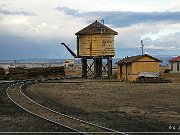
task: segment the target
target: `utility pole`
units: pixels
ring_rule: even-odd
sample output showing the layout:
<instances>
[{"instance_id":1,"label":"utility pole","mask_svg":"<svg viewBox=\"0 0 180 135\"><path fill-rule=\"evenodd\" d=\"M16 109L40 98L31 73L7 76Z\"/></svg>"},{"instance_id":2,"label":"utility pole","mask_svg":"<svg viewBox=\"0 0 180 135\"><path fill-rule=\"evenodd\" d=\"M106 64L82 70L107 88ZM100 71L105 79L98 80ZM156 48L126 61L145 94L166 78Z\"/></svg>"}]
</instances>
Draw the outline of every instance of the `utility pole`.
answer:
<instances>
[{"instance_id":1,"label":"utility pole","mask_svg":"<svg viewBox=\"0 0 180 135\"><path fill-rule=\"evenodd\" d=\"M142 50L142 55L144 55L144 47L143 40L141 40L141 47L140 47Z\"/></svg>"}]
</instances>

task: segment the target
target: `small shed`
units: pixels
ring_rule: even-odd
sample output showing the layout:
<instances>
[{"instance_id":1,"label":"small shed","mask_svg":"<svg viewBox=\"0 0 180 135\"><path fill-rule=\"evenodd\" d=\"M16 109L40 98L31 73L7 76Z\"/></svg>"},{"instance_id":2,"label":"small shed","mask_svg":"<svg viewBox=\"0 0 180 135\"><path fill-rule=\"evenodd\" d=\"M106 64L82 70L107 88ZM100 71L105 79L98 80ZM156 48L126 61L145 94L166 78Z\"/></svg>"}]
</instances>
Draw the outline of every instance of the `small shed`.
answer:
<instances>
[{"instance_id":1,"label":"small shed","mask_svg":"<svg viewBox=\"0 0 180 135\"><path fill-rule=\"evenodd\" d=\"M180 56L176 56L178 57L175 57L169 60L169 67L171 70L171 72L176 73L180 73Z\"/></svg>"},{"instance_id":2,"label":"small shed","mask_svg":"<svg viewBox=\"0 0 180 135\"><path fill-rule=\"evenodd\" d=\"M137 78L139 73L142 72L159 72L159 65L161 61L158 59L149 55L145 54L144 55L140 55L128 57L123 58L123 59L116 63L118 65L118 69L117 74L118 72L118 78L119 80L130 81L135 81Z\"/></svg>"}]
</instances>

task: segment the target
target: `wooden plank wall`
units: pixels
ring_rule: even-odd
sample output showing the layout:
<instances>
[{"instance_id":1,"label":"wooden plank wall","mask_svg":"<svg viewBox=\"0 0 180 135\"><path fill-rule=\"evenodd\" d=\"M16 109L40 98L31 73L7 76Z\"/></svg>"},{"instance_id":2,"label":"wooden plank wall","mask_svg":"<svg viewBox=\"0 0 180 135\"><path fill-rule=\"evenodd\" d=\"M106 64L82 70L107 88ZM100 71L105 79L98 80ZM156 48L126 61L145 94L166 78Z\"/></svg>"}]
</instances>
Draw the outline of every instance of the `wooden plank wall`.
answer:
<instances>
[{"instance_id":1,"label":"wooden plank wall","mask_svg":"<svg viewBox=\"0 0 180 135\"><path fill-rule=\"evenodd\" d=\"M60 77L58 78L65 77L65 71L64 66L59 66L61 67L38 67L30 68L30 69L18 67L12 68L9 69L9 76L10 80L19 80L34 79L49 78L53 78Z\"/></svg>"},{"instance_id":2,"label":"wooden plank wall","mask_svg":"<svg viewBox=\"0 0 180 135\"><path fill-rule=\"evenodd\" d=\"M47 73L46 68L42 67L32 67L34 68L30 68L29 71L29 78L33 79L36 78L40 78L47 77Z\"/></svg>"},{"instance_id":3,"label":"wooden plank wall","mask_svg":"<svg viewBox=\"0 0 180 135\"><path fill-rule=\"evenodd\" d=\"M90 56L91 54L89 53L91 53L90 49L92 42L91 44L92 39L91 41L91 35L83 35L79 37L79 55L82 56Z\"/></svg>"},{"instance_id":4,"label":"wooden plank wall","mask_svg":"<svg viewBox=\"0 0 180 135\"><path fill-rule=\"evenodd\" d=\"M159 72L159 63L157 62L144 62L140 63L136 62L135 64L134 62L132 66L132 64L128 65L127 69L128 79L130 81L135 81L138 76L138 72ZM120 78L120 67L118 64L118 79L126 80L126 67L124 64L122 67L122 78Z\"/></svg>"},{"instance_id":5,"label":"wooden plank wall","mask_svg":"<svg viewBox=\"0 0 180 135\"><path fill-rule=\"evenodd\" d=\"M10 80L26 80L28 77L29 72L28 69L20 67L16 67L14 68L9 68L9 76Z\"/></svg>"},{"instance_id":6,"label":"wooden plank wall","mask_svg":"<svg viewBox=\"0 0 180 135\"><path fill-rule=\"evenodd\" d=\"M157 72L161 71L159 69L159 62L158 62L153 59L146 57L145 57L141 59L137 62L134 62L128 65L127 70L128 80L131 81L135 81L138 76L138 72ZM120 65L118 65L118 79L126 80L126 65L123 65L122 68L122 78L120 78Z\"/></svg>"},{"instance_id":7,"label":"wooden plank wall","mask_svg":"<svg viewBox=\"0 0 180 135\"><path fill-rule=\"evenodd\" d=\"M108 34L100 35L102 34L96 34L92 35L83 35L79 37L79 55L82 56L109 56L109 55L113 56L115 55L114 42L114 35Z\"/></svg>"},{"instance_id":8,"label":"wooden plank wall","mask_svg":"<svg viewBox=\"0 0 180 135\"><path fill-rule=\"evenodd\" d=\"M48 78L56 78L59 77L57 78L65 77L65 71L64 66L60 66L62 67L48 67L47 70Z\"/></svg>"}]
</instances>

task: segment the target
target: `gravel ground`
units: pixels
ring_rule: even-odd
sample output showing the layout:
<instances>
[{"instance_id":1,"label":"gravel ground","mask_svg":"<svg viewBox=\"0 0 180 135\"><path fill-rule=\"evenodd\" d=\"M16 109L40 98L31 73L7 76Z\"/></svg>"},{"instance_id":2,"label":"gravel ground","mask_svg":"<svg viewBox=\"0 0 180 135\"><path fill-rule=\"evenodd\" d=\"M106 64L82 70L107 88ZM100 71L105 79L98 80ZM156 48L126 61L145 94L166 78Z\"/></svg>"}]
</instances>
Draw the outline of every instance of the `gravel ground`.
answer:
<instances>
[{"instance_id":1,"label":"gravel ground","mask_svg":"<svg viewBox=\"0 0 180 135\"><path fill-rule=\"evenodd\" d=\"M9 84L0 84L0 132L69 132L68 131L67 129L56 124L51 123L41 119L26 112L18 107L13 103L9 100L6 94L6 88L7 88ZM3 134L5 133L1 133ZM67 133L63 133L65 134Z\"/></svg>"},{"instance_id":2,"label":"gravel ground","mask_svg":"<svg viewBox=\"0 0 180 135\"><path fill-rule=\"evenodd\" d=\"M89 121L111 128L115 129L119 131L132 132L169 132L180 131L180 90L180 83L156 84L143 84L131 83L117 82L95 81L83 81L83 83L76 81L69 81L69 83L45 83L35 84L28 87L26 93L35 100L58 111L81 119ZM174 126L174 129L170 129Z\"/></svg>"}]
</instances>

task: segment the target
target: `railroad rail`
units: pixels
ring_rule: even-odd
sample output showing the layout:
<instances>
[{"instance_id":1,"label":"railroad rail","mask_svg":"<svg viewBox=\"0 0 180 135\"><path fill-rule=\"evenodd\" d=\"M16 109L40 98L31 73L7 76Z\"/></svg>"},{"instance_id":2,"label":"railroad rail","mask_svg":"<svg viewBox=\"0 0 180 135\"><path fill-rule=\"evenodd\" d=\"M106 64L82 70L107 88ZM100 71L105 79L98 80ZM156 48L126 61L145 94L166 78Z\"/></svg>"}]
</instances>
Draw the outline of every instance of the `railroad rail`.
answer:
<instances>
[{"instance_id":1,"label":"railroad rail","mask_svg":"<svg viewBox=\"0 0 180 135\"><path fill-rule=\"evenodd\" d=\"M12 85L8 87L6 91L7 95L11 101L15 103L15 104L23 109L28 112L34 115L51 122L65 127L69 129L75 133L84 134L109 134L107 133L114 134L126 134L121 132L108 128L92 123L75 118L53 110L42 105L36 102L25 95L22 91L22 87L29 84L34 83L31 81L27 81L29 82L20 82Z\"/></svg>"},{"instance_id":2,"label":"railroad rail","mask_svg":"<svg viewBox=\"0 0 180 135\"><path fill-rule=\"evenodd\" d=\"M27 112L40 118L48 121L49 122L57 124L63 127L68 129L70 131L67 133L72 133L76 135L77 133L77 135L82 134L86 134L76 129L74 129L63 124L48 118L49 117L44 117L44 116L39 114L36 112L35 112L29 108L26 107L28 106L24 105L29 102L27 101L25 101L23 97L22 99L23 96L17 97L15 96L18 96L18 92L17 95L11 95L14 93L10 93L13 91L10 92L9 90L11 87L14 91L15 90L21 93L21 90L18 91L19 90L15 87L18 87L14 84L13 84L6 89L6 94L7 94L9 99L15 104ZM19 133L28 133L26 132L16 132ZM40 133L48 133L46 132L37 132ZM32 133L38 133L36 132L29 132ZM58 132L52 132L55 133L60 133ZM22 86L21 84L20 88ZM18 100L16 99L19 98ZM15 131L14 133L16 133ZM64 131L63 133L65 133ZM23 103L20 103L21 102Z\"/></svg>"}]
</instances>

